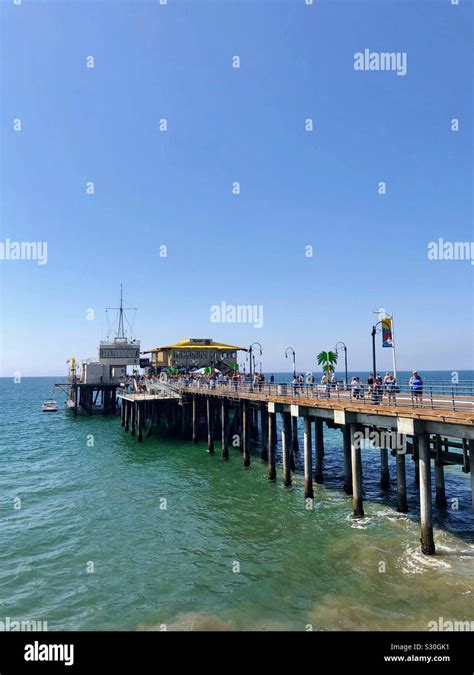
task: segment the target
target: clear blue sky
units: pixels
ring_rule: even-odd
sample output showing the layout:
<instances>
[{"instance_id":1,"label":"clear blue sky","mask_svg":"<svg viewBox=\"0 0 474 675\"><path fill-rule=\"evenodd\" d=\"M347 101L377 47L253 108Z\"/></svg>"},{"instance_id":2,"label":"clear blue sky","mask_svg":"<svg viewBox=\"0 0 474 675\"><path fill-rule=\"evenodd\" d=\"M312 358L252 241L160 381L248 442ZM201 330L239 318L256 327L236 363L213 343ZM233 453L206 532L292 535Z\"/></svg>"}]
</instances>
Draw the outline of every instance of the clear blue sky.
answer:
<instances>
[{"instance_id":1,"label":"clear blue sky","mask_svg":"<svg viewBox=\"0 0 474 675\"><path fill-rule=\"evenodd\" d=\"M208 337L244 345L258 339L264 347L263 367L268 370L290 369L283 352L289 344L296 349L298 370L313 367L316 353L344 339L349 349L349 369L370 369L372 309L383 307L395 313L400 369L473 369L473 266L467 261L429 261L426 244L440 237L452 241L472 241L472 4L466 0L453 7L450 0L347 2L316 0L312 7L302 1L170 1L162 7L158 1L27 1L18 6L3 0L2 11L1 240L48 241L48 263L0 261L2 295L2 375L64 374L68 356L93 357L106 325L104 307L116 304L122 281L127 302L138 307L134 330L144 349L186 337ZM393 72L356 72L353 53L364 50L408 53L408 74L402 77ZM210 323L210 305L219 303L264 305L264 327ZM390 350L379 350L380 369L390 365ZM86 195L86 181L95 181L95 196ZM304 132L305 118L314 119L314 132ZM379 180L388 183L385 197L377 193ZM22 132L11 130L14 118L22 119ZM460 132L450 131L453 117L460 119ZM241 183L241 195L232 195L232 181ZM167 118L168 132L159 132L159 119ZM93 55L96 68L86 69L86 57ZM159 245L168 246L168 258L159 257ZM241 69L231 68L234 55L241 58ZM95 321L86 320L87 308L95 309ZM305 257L305 245L313 245L314 257Z\"/></svg>"}]
</instances>

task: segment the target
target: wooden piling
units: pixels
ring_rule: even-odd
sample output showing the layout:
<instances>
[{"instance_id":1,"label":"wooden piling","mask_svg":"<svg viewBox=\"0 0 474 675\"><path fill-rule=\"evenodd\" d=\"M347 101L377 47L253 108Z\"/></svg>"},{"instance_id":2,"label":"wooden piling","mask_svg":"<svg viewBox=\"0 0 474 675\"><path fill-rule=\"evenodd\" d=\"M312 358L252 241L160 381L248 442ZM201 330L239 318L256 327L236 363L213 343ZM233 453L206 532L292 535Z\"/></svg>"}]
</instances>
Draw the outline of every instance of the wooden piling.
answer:
<instances>
[{"instance_id":1,"label":"wooden piling","mask_svg":"<svg viewBox=\"0 0 474 675\"><path fill-rule=\"evenodd\" d=\"M447 507L447 501L445 489L444 468L444 463L441 461L435 460L434 464L435 470L435 502L437 506L442 507Z\"/></svg>"},{"instance_id":2,"label":"wooden piling","mask_svg":"<svg viewBox=\"0 0 474 675\"><path fill-rule=\"evenodd\" d=\"M122 399L121 406L121 426L124 427L125 425L125 407L124 402Z\"/></svg>"},{"instance_id":3,"label":"wooden piling","mask_svg":"<svg viewBox=\"0 0 474 675\"><path fill-rule=\"evenodd\" d=\"M268 462L268 411L267 406L265 402L261 402L260 407L261 429L261 458L263 462Z\"/></svg>"},{"instance_id":4,"label":"wooden piling","mask_svg":"<svg viewBox=\"0 0 474 675\"><path fill-rule=\"evenodd\" d=\"M397 508L398 512L404 513L408 511L406 478L406 469L405 454L397 451L396 458L397 487Z\"/></svg>"},{"instance_id":5,"label":"wooden piling","mask_svg":"<svg viewBox=\"0 0 474 675\"><path fill-rule=\"evenodd\" d=\"M289 412L281 412L282 420L282 448L283 470L283 482L285 487L291 487L292 483L291 472L290 455L292 454L290 446L291 432L291 417Z\"/></svg>"},{"instance_id":6,"label":"wooden piling","mask_svg":"<svg viewBox=\"0 0 474 675\"><path fill-rule=\"evenodd\" d=\"M148 428L146 432L146 438L148 438L152 436L153 430L153 426L155 422L155 404L154 402L150 402L148 406L148 415L149 417Z\"/></svg>"},{"instance_id":7,"label":"wooden piling","mask_svg":"<svg viewBox=\"0 0 474 675\"><path fill-rule=\"evenodd\" d=\"M258 408L250 408L250 413L249 417L250 425L250 436L253 440L258 442L259 438L258 421Z\"/></svg>"},{"instance_id":8,"label":"wooden piling","mask_svg":"<svg viewBox=\"0 0 474 675\"><path fill-rule=\"evenodd\" d=\"M433 534L432 513L431 478L431 464L429 446L429 435L426 433L420 433L418 436L419 472L420 513L421 525L421 549L424 554L432 556L435 552L435 547Z\"/></svg>"},{"instance_id":9,"label":"wooden piling","mask_svg":"<svg viewBox=\"0 0 474 675\"><path fill-rule=\"evenodd\" d=\"M361 454L360 441L354 437L357 431L357 424L350 424L351 444L352 476L353 498L353 515L356 517L364 517L362 491L362 473Z\"/></svg>"},{"instance_id":10,"label":"wooden piling","mask_svg":"<svg viewBox=\"0 0 474 675\"><path fill-rule=\"evenodd\" d=\"M311 420L307 415L303 417L304 429L304 493L305 499L313 498L314 496L312 474L312 450L311 427Z\"/></svg>"},{"instance_id":11,"label":"wooden piling","mask_svg":"<svg viewBox=\"0 0 474 675\"><path fill-rule=\"evenodd\" d=\"M346 423L342 429L343 435L344 459L344 490L347 495L352 495L352 472L351 449L351 437L350 426Z\"/></svg>"},{"instance_id":12,"label":"wooden piling","mask_svg":"<svg viewBox=\"0 0 474 675\"><path fill-rule=\"evenodd\" d=\"M136 403L134 400L131 404L131 436L135 436L136 434Z\"/></svg>"},{"instance_id":13,"label":"wooden piling","mask_svg":"<svg viewBox=\"0 0 474 675\"><path fill-rule=\"evenodd\" d=\"M315 418L315 472L314 474L315 482L319 484L323 484L324 480L323 473L323 462L324 448L323 425L323 420L320 418Z\"/></svg>"},{"instance_id":14,"label":"wooden piling","mask_svg":"<svg viewBox=\"0 0 474 675\"><path fill-rule=\"evenodd\" d=\"M268 478L271 482L276 480L276 413L272 412L268 414Z\"/></svg>"},{"instance_id":15,"label":"wooden piling","mask_svg":"<svg viewBox=\"0 0 474 675\"><path fill-rule=\"evenodd\" d=\"M214 453L213 426L213 407L211 403L211 397L207 395L206 399L207 421L208 448L208 452L212 454Z\"/></svg>"},{"instance_id":16,"label":"wooden piling","mask_svg":"<svg viewBox=\"0 0 474 675\"><path fill-rule=\"evenodd\" d=\"M141 402L137 402L137 423L138 433L137 437L139 442L142 442L143 436L143 405Z\"/></svg>"},{"instance_id":17,"label":"wooden piling","mask_svg":"<svg viewBox=\"0 0 474 675\"><path fill-rule=\"evenodd\" d=\"M228 408L228 400L224 397L221 401L221 430L222 458L226 460L229 458L228 441L228 425L229 421Z\"/></svg>"},{"instance_id":18,"label":"wooden piling","mask_svg":"<svg viewBox=\"0 0 474 675\"><path fill-rule=\"evenodd\" d=\"M294 416L292 418L292 452L296 452L295 453L299 452L298 429L298 417Z\"/></svg>"},{"instance_id":19,"label":"wooden piling","mask_svg":"<svg viewBox=\"0 0 474 675\"><path fill-rule=\"evenodd\" d=\"M474 440L470 439L468 443L469 453L470 476L471 480L471 491L472 509L474 512Z\"/></svg>"},{"instance_id":20,"label":"wooden piling","mask_svg":"<svg viewBox=\"0 0 474 675\"><path fill-rule=\"evenodd\" d=\"M250 427L249 408L249 404L247 400L244 400L242 407L242 439L241 439L243 455L243 464L244 468L250 468L250 450L249 446L250 442Z\"/></svg>"},{"instance_id":21,"label":"wooden piling","mask_svg":"<svg viewBox=\"0 0 474 675\"><path fill-rule=\"evenodd\" d=\"M124 430L126 432L130 431L129 430L130 412L130 408L131 406L129 401L122 399L122 404L124 405L125 409Z\"/></svg>"},{"instance_id":22,"label":"wooden piling","mask_svg":"<svg viewBox=\"0 0 474 675\"><path fill-rule=\"evenodd\" d=\"M381 473L380 483L382 490L388 490L390 487L389 462L388 461L388 448L380 448L380 458L381 464L380 469Z\"/></svg>"},{"instance_id":23,"label":"wooden piling","mask_svg":"<svg viewBox=\"0 0 474 675\"><path fill-rule=\"evenodd\" d=\"M419 459L418 440L418 436L413 436L413 451L414 471L415 485L417 489L419 486Z\"/></svg>"},{"instance_id":24,"label":"wooden piling","mask_svg":"<svg viewBox=\"0 0 474 675\"><path fill-rule=\"evenodd\" d=\"M441 437L437 434L435 437L436 458L434 463L435 469L435 502L438 507L447 507L447 502L445 489L444 470L444 464L441 458Z\"/></svg>"},{"instance_id":25,"label":"wooden piling","mask_svg":"<svg viewBox=\"0 0 474 675\"><path fill-rule=\"evenodd\" d=\"M192 442L197 444L198 440L197 416L197 398L195 394L193 394L192 399Z\"/></svg>"}]
</instances>

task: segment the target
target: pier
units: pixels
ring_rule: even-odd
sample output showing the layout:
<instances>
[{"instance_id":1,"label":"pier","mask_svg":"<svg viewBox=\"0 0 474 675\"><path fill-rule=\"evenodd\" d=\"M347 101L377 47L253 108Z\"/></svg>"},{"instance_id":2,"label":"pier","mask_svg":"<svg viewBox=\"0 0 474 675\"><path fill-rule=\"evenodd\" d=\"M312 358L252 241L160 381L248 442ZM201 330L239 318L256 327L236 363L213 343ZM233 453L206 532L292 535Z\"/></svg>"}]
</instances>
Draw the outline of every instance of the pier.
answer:
<instances>
[{"instance_id":1,"label":"pier","mask_svg":"<svg viewBox=\"0 0 474 675\"><path fill-rule=\"evenodd\" d=\"M313 483L324 483L324 427L340 429L344 472L342 479L344 492L352 497L354 518L364 517L362 450L364 438L373 441L380 451L380 485L383 490L390 490L389 452L396 460L397 510L402 513L407 512L406 463L407 458L414 462L419 488L421 551L429 556L435 553L433 533L432 466L434 466L436 508L447 508L444 480L444 466L461 465L463 472L471 474L472 504L474 510L474 397L461 389L440 393L441 389L425 393L422 404L413 400L408 390L398 393L396 403L354 399L350 390L317 386L295 386L288 384L256 384L244 382L199 382L183 378L175 380L149 380L145 391L135 392L117 391L117 397L121 404L121 425L141 442L144 436L151 436L156 425L160 424L167 430L195 443L205 440L207 453L216 454L216 444L220 442L220 454L223 460L229 459L229 445L241 451L243 468L249 469L251 465L250 443L258 440L260 459L267 464L269 481L277 481L277 415L281 417L282 481L286 488L292 487L292 474L295 470L294 453L298 451L297 432L302 421L304 444L304 499L314 500Z\"/></svg>"}]
</instances>

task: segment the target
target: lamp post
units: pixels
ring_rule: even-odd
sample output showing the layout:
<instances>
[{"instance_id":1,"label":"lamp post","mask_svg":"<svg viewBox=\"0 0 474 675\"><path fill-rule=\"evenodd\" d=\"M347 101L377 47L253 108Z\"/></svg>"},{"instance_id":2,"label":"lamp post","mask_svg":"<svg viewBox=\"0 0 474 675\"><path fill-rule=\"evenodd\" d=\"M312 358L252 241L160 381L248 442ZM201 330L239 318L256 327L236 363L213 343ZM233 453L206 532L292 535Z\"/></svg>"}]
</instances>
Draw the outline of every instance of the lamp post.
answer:
<instances>
[{"instance_id":1,"label":"lamp post","mask_svg":"<svg viewBox=\"0 0 474 675\"><path fill-rule=\"evenodd\" d=\"M340 341L336 343L335 348L336 354L338 354L338 345L342 345L343 349L344 349L345 369L345 389L347 389L348 381L348 376L347 355L347 348L344 342Z\"/></svg>"},{"instance_id":2,"label":"lamp post","mask_svg":"<svg viewBox=\"0 0 474 675\"><path fill-rule=\"evenodd\" d=\"M250 381L252 381L252 361L253 351L254 345L258 345L259 349L260 356L262 356L262 347L260 343L256 341L250 345L249 350L249 365L250 377Z\"/></svg>"},{"instance_id":3,"label":"lamp post","mask_svg":"<svg viewBox=\"0 0 474 675\"><path fill-rule=\"evenodd\" d=\"M288 351L292 351L293 370L293 378L297 377L296 376L295 356L295 350L291 347L287 347L285 351L285 358L288 358Z\"/></svg>"}]
</instances>

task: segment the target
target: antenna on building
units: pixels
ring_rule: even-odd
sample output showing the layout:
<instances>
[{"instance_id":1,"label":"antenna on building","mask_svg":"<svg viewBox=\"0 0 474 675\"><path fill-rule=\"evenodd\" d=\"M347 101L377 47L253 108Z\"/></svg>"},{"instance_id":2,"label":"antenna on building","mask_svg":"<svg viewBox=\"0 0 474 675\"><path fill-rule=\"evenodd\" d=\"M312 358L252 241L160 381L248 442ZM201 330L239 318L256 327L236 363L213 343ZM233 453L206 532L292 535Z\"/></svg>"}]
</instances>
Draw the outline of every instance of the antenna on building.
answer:
<instances>
[{"instance_id":1,"label":"antenna on building","mask_svg":"<svg viewBox=\"0 0 474 675\"><path fill-rule=\"evenodd\" d=\"M125 310L135 310L136 312L136 307L123 307L123 287L121 283L120 288L120 306L115 308L111 308L107 307L105 311L111 310L115 310L119 312L118 317L118 324L117 333L114 339L118 341L126 341L127 339L125 331L124 319L125 315Z\"/></svg>"}]
</instances>

